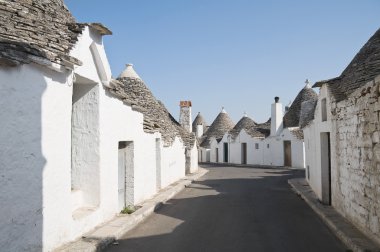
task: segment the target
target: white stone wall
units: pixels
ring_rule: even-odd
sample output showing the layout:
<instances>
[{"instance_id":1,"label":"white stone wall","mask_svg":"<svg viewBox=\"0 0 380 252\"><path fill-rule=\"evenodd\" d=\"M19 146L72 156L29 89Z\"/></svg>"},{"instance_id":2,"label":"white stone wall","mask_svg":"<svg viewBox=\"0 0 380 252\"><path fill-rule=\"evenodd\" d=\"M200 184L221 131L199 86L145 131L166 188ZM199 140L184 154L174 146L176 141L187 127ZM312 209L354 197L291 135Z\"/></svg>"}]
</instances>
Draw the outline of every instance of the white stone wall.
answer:
<instances>
[{"instance_id":1,"label":"white stone wall","mask_svg":"<svg viewBox=\"0 0 380 252\"><path fill-rule=\"evenodd\" d=\"M332 203L335 208L365 232L380 241L380 142L379 138L380 126L379 120L380 108L380 75L375 80L358 89L346 99L338 103L333 101L331 105L333 116L333 135L336 140L336 159L333 160L334 165L332 175Z\"/></svg>"},{"instance_id":2,"label":"white stone wall","mask_svg":"<svg viewBox=\"0 0 380 252\"><path fill-rule=\"evenodd\" d=\"M190 160L191 158L190 163L191 161L190 169L190 173L194 173L198 171L198 148L196 144L196 142L193 147L190 151Z\"/></svg>"},{"instance_id":3,"label":"white stone wall","mask_svg":"<svg viewBox=\"0 0 380 252\"><path fill-rule=\"evenodd\" d=\"M258 138L253 138L246 133L243 129L238 135L230 144L230 156L231 160L230 161L231 163L240 164L242 163L242 158L241 154L242 148L242 143L247 143L247 164L255 164L262 165L263 163L263 150L262 139ZM257 150L255 144L259 144L259 148Z\"/></svg>"},{"instance_id":4,"label":"white stone wall","mask_svg":"<svg viewBox=\"0 0 380 252\"><path fill-rule=\"evenodd\" d=\"M241 148L241 143L247 143L247 164L278 166L284 166L284 141L291 141L292 153L292 167L299 168L305 168L305 157L304 142L296 137L286 127L278 136L272 137L268 137L264 139L260 138L254 138L250 136L243 130L242 130L235 139L228 139L228 134L225 134L219 144L213 137L210 144L211 162L216 162L216 148L218 148L219 158L219 163L223 163L224 159L224 143L228 143L229 149L229 163L240 164L242 163ZM256 149L256 144L258 145L258 149Z\"/></svg>"},{"instance_id":5,"label":"white stone wall","mask_svg":"<svg viewBox=\"0 0 380 252\"><path fill-rule=\"evenodd\" d=\"M279 166L283 166L284 164L284 155L283 140L281 136L275 136L271 137L268 137L260 144L260 148L262 148L264 153L263 154L264 158L263 163L264 165ZM269 144L269 149L268 147Z\"/></svg>"},{"instance_id":6,"label":"white stone wall","mask_svg":"<svg viewBox=\"0 0 380 252\"><path fill-rule=\"evenodd\" d=\"M111 75L100 36L86 27L71 55L81 60L84 64L75 68L75 75L70 71L60 73L32 64L9 68L0 67L0 104L3 112L0 124L0 199L2 207L0 209L0 247L7 251L50 251L66 242L76 239L96 226L112 218L118 211L118 145L120 141L133 141L133 175L126 180L134 185L131 201L136 204L153 196L157 191L156 183L157 179L156 139L160 138L160 134L146 134L143 130L143 115L135 111L108 93L103 85L108 83ZM92 84L96 90L89 97L85 105L89 107L84 118L79 118L82 111L78 114L78 132L90 129L97 146L93 151L98 154L99 159L91 159L91 165L97 166L98 172L94 190L72 190L71 175L72 145L86 144L88 139L79 137L72 142L72 99L74 82ZM173 145L161 149L162 181L164 187L185 175L185 163L184 144L177 138ZM90 185L94 174L84 173L80 180ZM81 168L88 161L85 154L76 160ZM86 129L86 123L91 123L90 127ZM97 112L96 116L90 115Z\"/></svg>"},{"instance_id":7,"label":"white stone wall","mask_svg":"<svg viewBox=\"0 0 380 252\"><path fill-rule=\"evenodd\" d=\"M168 147L164 147L162 150L162 178L161 180L162 184L162 188L168 185L185 176L185 164L186 160L185 155L185 148L182 142L176 137L175 141L173 142L172 146Z\"/></svg>"},{"instance_id":8,"label":"white stone wall","mask_svg":"<svg viewBox=\"0 0 380 252\"><path fill-rule=\"evenodd\" d=\"M70 183L64 181L70 181L70 158L70 141L71 88L68 84L71 78L69 73L60 74L35 65L31 64L12 68L0 68L0 88L2 115L0 126L0 199L2 207L0 209L0 247L7 251L42 251L42 241L64 237L67 231L64 227L70 220L70 216L62 211L63 202L70 203ZM50 229L48 227L51 222L60 233L49 234Z\"/></svg>"},{"instance_id":9,"label":"white stone wall","mask_svg":"<svg viewBox=\"0 0 380 252\"><path fill-rule=\"evenodd\" d=\"M208 149L200 147L198 153L198 158L200 162L212 162L210 161L211 159L211 153L210 149Z\"/></svg>"},{"instance_id":10,"label":"white stone wall","mask_svg":"<svg viewBox=\"0 0 380 252\"><path fill-rule=\"evenodd\" d=\"M284 128L278 136L274 137L269 137L263 140L264 156L264 165L284 166L284 141L291 141L291 155L292 167L299 168L304 168L305 166L304 149L304 145L303 140L298 139L292 134L288 128Z\"/></svg>"},{"instance_id":11,"label":"white stone wall","mask_svg":"<svg viewBox=\"0 0 380 252\"><path fill-rule=\"evenodd\" d=\"M304 134L305 152L305 156L306 178L308 180L309 184L320 200L322 200L322 183L321 160L321 133L326 132L330 132L330 134L332 130L331 119L331 110L327 108L327 120L322 122L321 101L326 98L326 103L330 105L331 99L326 85L323 85L320 89L317 103L314 114L314 120L308 126L303 129ZM331 148L331 153L332 161L334 158L335 148ZM330 139L331 142L330 145L333 146L334 137L331 134ZM334 162L330 163L333 167Z\"/></svg>"}]
</instances>

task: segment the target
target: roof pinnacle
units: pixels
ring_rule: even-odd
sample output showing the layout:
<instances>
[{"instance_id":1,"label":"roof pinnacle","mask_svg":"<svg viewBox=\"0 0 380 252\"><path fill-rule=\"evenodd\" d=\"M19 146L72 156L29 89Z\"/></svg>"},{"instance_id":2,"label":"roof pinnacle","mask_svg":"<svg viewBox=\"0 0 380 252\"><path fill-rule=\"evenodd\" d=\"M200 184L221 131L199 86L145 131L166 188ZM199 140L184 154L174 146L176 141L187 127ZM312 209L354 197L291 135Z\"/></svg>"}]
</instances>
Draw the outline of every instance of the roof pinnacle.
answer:
<instances>
[{"instance_id":1,"label":"roof pinnacle","mask_svg":"<svg viewBox=\"0 0 380 252\"><path fill-rule=\"evenodd\" d=\"M306 83L305 88L311 88L311 85L308 79L306 79L305 83L305 85Z\"/></svg>"}]
</instances>

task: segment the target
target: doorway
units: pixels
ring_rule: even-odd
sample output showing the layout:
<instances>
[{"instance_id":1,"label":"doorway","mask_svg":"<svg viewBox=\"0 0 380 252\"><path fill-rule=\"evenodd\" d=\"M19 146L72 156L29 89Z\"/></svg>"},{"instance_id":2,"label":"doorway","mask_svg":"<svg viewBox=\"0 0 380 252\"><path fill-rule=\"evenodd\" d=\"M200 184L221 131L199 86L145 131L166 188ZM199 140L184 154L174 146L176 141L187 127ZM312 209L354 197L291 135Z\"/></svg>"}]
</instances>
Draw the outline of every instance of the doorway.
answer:
<instances>
[{"instance_id":1,"label":"doorway","mask_svg":"<svg viewBox=\"0 0 380 252\"><path fill-rule=\"evenodd\" d=\"M224 154L223 156L223 160L226 164L229 160L228 159L228 143L224 143L223 146L224 147L223 150Z\"/></svg>"},{"instance_id":2,"label":"doorway","mask_svg":"<svg viewBox=\"0 0 380 252\"><path fill-rule=\"evenodd\" d=\"M247 143L242 143L241 146L241 163L243 164L247 164Z\"/></svg>"},{"instance_id":3,"label":"doorway","mask_svg":"<svg viewBox=\"0 0 380 252\"><path fill-rule=\"evenodd\" d=\"M328 132L323 132L320 134L321 146L321 170L322 192L322 203L326 204L327 205L331 205L331 158L330 137L330 133Z\"/></svg>"},{"instance_id":4,"label":"doorway","mask_svg":"<svg viewBox=\"0 0 380 252\"><path fill-rule=\"evenodd\" d=\"M100 203L100 167L99 144L99 85L86 82L76 75L76 82L73 83L72 94L71 132L71 189L73 193L80 191L82 195L78 204L78 209L82 206L88 206L97 207Z\"/></svg>"},{"instance_id":5,"label":"doorway","mask_svg":"<svg viewBox=\"0 0 380 252\"><path fill-rule=\"evenodd\" d=\"M216 148L216 153L215 151L216 159L216 163L220 162L219 161L219 150L220 149Z\"/></svg>"},{"instance_id":6,"label":"doorway","mask_svg":"<svg viewBox=\"0 0 380 252\"><path fill-rule=\"evenodd\" d=\"M292 165L292 160L291 156L292 154L291 145L291 141L284 141L284 166L291 167Z\"/></svg>"},{"instance_id":7,"label":"doorway","mask_svg":"<svg viewBox=\"0 0 380 252\"><path fill-rule=\"evenodd\" d=\"M119 211L123 210L126 206L133 205L134 201L134 185L133 162L133 142L123 141L119 142L118 151L118 205Z\"/></svg>"}]
</instances>

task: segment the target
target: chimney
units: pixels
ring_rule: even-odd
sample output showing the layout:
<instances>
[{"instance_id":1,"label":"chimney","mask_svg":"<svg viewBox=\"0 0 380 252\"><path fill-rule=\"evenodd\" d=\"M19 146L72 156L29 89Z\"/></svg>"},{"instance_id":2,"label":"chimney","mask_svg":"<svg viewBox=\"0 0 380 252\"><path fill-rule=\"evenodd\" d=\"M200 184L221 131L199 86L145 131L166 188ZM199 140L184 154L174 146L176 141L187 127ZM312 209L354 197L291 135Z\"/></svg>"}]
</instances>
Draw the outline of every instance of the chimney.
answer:
<instances>
[{"instance_id":1,"label":"chimney","mask_svg":"<svg viewBox=\"0 0 380 252\"><path fill-rule=\"evenodd\" d=\"M205 127L201 124L197 124L199 125L196 125L196 137L198 138L202 137L203 133L203 127Z\"/></svg>"},{"instance_id":2,"label":"chimney","mask_svg":"<svg viewBox=\"0 0 380 252\"><path fill-rule=\"evenodd\" d=\"M279 97L275 97L275 101L271 106L271 130L270 135L272 136L276 136L281 130L283 125L282 124L283 116L282 105L283 104L279 103Z\"/></svg>"},{"instance_id":3,"label":"chimney","mask_svg":"<svg viewBox=\"0 0 380 252\"><path fill-rule=\"evenodd\" d=\"M190 133L192 132L191 121L192 123L191 113L191 109L192 105L191 101L180 101L180 116L179 121L180 125L184 128Z\"/></svg>"}]
</instances>

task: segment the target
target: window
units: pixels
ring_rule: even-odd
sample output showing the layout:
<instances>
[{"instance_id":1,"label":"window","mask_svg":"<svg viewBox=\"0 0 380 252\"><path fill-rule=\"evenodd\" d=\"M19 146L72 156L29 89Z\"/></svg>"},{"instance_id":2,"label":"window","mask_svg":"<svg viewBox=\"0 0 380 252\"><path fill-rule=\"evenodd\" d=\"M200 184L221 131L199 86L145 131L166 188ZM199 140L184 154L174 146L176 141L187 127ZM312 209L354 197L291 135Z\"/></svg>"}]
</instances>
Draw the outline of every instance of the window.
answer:
<instances>
[{"instance_id":1,"label":"window","mask_svg":"<svg viewBox=\"0 0 380 252\"><path fill-rule=\"evenodd\" d=\"M268 150L270 146L268 143L267 146Z\"/></svg>"},{"instance_id":2,"label":"window","mask_svg":"<svg viewBox=\"0 0 380 252\"><path fill-rule=\"evenodd\" d=\"M259 144L257 143L255 143L255 149L259 149Z\"/></svg>"},{"instance_id":3,"label":"window","mask_svg":"<svg viewBox=\"0 0 380 252\"><path fill-rule=\"evenodd\" d=\"M323 100L322 98L321 105L322 121L322 122L327 121L327 111L326 102L326 98L324 98Z\"/></svg>"}]
</instances>

